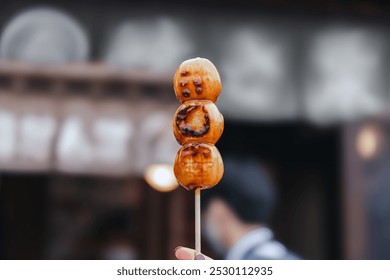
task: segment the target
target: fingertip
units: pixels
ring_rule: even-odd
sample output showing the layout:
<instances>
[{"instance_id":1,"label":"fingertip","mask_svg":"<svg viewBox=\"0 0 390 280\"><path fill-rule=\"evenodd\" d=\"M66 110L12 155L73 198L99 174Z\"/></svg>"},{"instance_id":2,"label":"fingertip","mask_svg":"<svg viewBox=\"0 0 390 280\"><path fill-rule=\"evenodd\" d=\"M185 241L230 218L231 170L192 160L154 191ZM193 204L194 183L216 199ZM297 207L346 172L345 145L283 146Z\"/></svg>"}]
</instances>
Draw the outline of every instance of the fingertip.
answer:
<instances>
[{"instance_id":1,"label":"fingertip","mask_svg":"<svg viewBox=\"0 0 390 280\"><path fill-rule=\"evenodd\" d=\"M174 250L174 254L176 258L180 260L181 253L180 252L180 251L182 247L181 246L177 246Z\"/></svg>"},{"instance_id":2,"label":"fingertip","mask_svg":"<svg viewBox=\"0 0 390 280\"><path fill-rule=\"evenodd\" d=\"M198 254L196 255L194 260L205 260L205 259L204 255L200 254Z\"/></svg>"},{"instance_id":3,"label":"fingertip","mask_svg":"<svg viewBox=\"0 0 390 280\"><path fill-rule=\"evenodd\" d=\"M181 248L182 248L182 246L178 246L174 248L174 252L175 254L177 250Z\"/></svg>"},{"instance_id":4,"label":"fingertip","mask_svg":"<svg viewBox=\"0 0 390 280\"><path fill-rule=\"evenodd\" d=\"M192 260L194 257L194 250L192 250L192 249L180 246L179 246L175 248L175 257L179 260Z\"/></svg>"}]
</instances>

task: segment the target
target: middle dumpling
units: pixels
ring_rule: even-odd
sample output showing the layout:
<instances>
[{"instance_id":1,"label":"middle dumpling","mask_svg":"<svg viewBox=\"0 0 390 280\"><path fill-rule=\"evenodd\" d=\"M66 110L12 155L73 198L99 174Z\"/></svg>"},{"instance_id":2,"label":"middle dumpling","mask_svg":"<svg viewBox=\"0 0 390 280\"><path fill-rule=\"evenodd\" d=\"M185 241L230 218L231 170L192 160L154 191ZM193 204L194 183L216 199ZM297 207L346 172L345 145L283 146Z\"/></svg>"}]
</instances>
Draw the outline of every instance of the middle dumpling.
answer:
<instances>
[{"instance_id":1,"label":"middle dumpling","mask_svg":"<svg viewBox=\"0 0 390 280\"><path fill-rule=\"evenodd\" d=\"M176 112L173 121L173 129L175 137L178 143L182 145L190 143L210 143L215 144L221 136L224 128L224 120L222 115L214 103L208 100L191 100L183 103Z\"/></svg>"}]
</instances>

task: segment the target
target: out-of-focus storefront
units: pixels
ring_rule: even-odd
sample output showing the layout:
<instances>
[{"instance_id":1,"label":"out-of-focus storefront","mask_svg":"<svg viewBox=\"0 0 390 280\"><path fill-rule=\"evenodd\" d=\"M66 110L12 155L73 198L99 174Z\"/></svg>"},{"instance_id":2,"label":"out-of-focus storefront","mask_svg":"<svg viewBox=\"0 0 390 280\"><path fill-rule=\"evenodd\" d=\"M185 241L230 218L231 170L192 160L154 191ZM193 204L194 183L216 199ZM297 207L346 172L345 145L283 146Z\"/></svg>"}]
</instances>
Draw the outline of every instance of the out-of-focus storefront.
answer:
<instances>
[{"instance_id":1,"label":"out-of-focus storefront","mask_svg":"<svg viewBox=\"0 0 390 280\"><path fill-rule=\"evenodd\" d=\"M214 1L206 6L191 1L183 5L174 1L137 3L114 1L71 3L60 1L50 4L60 10L40 9L13 17L33 5L26 0L6 4L0 12L0 23L3 31L0 43L0 256L12 259L67 259L116 258L164 259L173 258L173 250L178 244L193 247L193 196L182 188L169 192L163 178L170 180L161 168L153 189L144 180L146 169L154 164L172 164L178 147L172 134L171 120L177 107L171 83L176 66L184 59L194 56L210 57L220 69L224 87L218 105L225 117L225 132L217 145L222 154L241 154L254 156L262 161L275 184L279 200L271 224L278 238L306 259L368 258L390 258L389 224L390 186L389 115L390 107L388 58L390 47L388 23L380 2L357 4L341 1L316 6L305 1L252 2ZM213 256L213 251L205 245L205 253Z\"/></svg>"}]
</instances>

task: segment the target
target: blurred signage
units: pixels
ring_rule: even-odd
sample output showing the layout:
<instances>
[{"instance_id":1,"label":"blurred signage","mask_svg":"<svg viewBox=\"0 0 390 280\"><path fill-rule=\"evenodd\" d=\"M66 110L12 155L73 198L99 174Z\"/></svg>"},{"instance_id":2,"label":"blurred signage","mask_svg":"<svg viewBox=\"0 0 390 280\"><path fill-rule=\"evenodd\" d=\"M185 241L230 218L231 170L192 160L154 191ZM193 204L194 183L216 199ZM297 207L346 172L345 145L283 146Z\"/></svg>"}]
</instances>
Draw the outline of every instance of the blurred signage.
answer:
<instances>
[{"instance_id":1,"label":"blurred signage","mask_svg":"<svg viewBox=\"0 0 390 280\"><path fill-rule=\"evenodd\" d=\"M0 169L20 171L42 171L55 170L68 173L112 175L141 174L147 165L154 163L172 163L178 146L171 134L171 118L176 107L168 104L156 104L149 102L126 103L114 100L96 101L78 98L62 100L46 100L48 98L12 96L0 95Z\"/></svg>"},{"instance_id":2,"label":"blurred signage","mask_svg":"<svg viewBox=\"0 0 390 280\"><path fill-rule=\"evenodd\" d=\"M51 148L56 131L58 128L58 120L55 116L53 109L52 102L48 100L41 100L33 98L24 98L23 102L17 98L12 98L2 94L0 97L0 168L16 170L45 170L49 168L51 164Z\"/></svg>"},{"instance_id":3,"label":"blurred signage","mask_svg":"<svg viewBox=\"0 0 390 280\"><path fill-rule=\"evenodd\" d=\"M149 17L144 20L138 19L124 21L113 29L107 39L108 43L102 60L109 64L132 69L142 69L157 73L164 73L168 72L173 74L176 68L182 61L190 56L194 49L194 45L188 34L192 34L185 27L185 23L177 19L167 17L149 18Z\"/></svg>"},{"instance_id":4,"label":"blurred signage","mask_svg":"<svg viewBox=\"0 0 390 280\"><path fill-rule=\"evenodd\" d=\"M366 28L336 26L320 32L313 37L309 46L304 87L304 104L307 117L311 120L320 123L351 120L370 115L374 115L386 111L387 104L386 80L383 75L386 71L385 59L386 55L386 46L383 34Z\"/></svg>"},{"instance_id":5,"label":"blurred signage","mask_svg":"<svg viewBox=\"0 0 390 280\"><path fill-rule=\"evenodd\" d=\"M222 80L223 80L223 93L219 102L221 109L226 116L238 119L251 120L272 120L293 119L297 117L297 107L298 103L292 81L291 63L292 55L292 40L288 33L279 29L274 30L265 26L254 25L250 26L232 27L232 31L227 34L219 50Z\"/></svg>"}]
</instances>

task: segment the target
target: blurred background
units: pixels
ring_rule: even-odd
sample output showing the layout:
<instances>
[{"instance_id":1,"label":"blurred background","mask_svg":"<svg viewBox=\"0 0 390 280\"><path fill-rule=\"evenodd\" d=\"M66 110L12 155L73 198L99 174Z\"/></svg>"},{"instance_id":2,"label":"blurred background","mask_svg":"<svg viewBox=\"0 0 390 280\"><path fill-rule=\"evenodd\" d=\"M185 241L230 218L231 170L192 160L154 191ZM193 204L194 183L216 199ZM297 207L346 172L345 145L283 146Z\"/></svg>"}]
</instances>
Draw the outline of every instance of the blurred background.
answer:
<instances>
[{"instance_id":1,"label":"blurred background","mask_svg":"<svg viewBox=\"0 0 390 280\"><path fill-rule=\"evenodd\" d=\"M261 162L275 186L278 200L270 225L278 239L305 259L390 259L390 59L389 1L338 0L318 1L263 0L249 1L218 0L208 1L63 1L40 2L13 0L0 5L0 259L174 259L173 248L179 245L194 247L194 225L193 194L177 186L171 172L173 159L179 147L172 134L171 120L178 105L172 87L173 74L182 60L197 56L210 58L220 71L224 88L217 104L225 118L225 131L217 146L224 153L252 156ZM203 251L213 257L214 253L205 242Z\"/></svg>"}]
</instances>

